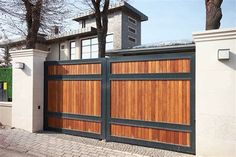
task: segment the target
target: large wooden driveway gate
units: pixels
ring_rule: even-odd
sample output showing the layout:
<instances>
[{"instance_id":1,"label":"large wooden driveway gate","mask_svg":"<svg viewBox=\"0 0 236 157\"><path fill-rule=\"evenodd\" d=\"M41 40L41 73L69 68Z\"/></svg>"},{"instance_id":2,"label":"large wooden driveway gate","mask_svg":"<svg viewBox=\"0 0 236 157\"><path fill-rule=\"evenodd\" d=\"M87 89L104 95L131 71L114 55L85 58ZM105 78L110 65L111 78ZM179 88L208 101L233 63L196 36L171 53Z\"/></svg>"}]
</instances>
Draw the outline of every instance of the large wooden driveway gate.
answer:
<instances>
[{"instance_id":1,"label":"large wooden driveway gate","mask_svg":"<svg viewBox=\"0 0 236 157\"><path fill-rule=\"evenodd\" d=\"M195 154L195 62L194 53L172 53L166 54L112 58L108 59L101 59L70 61L55 61L45 62L45 129L54 131L58 131L71 134L107 140L159 148Z\"/></svg>"}]
</instances>

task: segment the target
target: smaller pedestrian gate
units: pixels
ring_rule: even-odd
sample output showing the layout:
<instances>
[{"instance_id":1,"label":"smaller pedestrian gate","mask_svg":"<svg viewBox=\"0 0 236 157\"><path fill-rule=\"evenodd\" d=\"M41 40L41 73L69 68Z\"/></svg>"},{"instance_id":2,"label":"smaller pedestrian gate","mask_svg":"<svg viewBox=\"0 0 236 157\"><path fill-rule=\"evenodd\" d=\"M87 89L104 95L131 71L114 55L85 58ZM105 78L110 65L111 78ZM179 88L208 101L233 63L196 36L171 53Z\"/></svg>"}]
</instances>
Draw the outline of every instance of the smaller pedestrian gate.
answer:
<instances>
[{"instance_id":1,"label":"smaller pedestrian gate","mask_svg":"<svg viewBox=\"0 0 236 157\"><path fill-rule=\"evenodd\" d=\"M121 57L106 59L76 60L74 61L51 61L45 62L45 129L55 131L77 135L120 142L140 145L190 153L195 154L195 91L195 64L194 53L169 53L167 54L147 55L143 56Z\"/></svg>"}]
</instances>

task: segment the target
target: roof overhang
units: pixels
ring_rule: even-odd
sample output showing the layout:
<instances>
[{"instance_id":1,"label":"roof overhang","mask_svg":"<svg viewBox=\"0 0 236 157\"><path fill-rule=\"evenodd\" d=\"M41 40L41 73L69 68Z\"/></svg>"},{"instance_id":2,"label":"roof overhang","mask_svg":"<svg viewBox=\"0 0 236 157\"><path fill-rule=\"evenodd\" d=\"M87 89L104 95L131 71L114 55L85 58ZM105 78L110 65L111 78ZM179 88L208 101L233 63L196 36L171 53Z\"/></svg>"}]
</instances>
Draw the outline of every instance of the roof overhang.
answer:
<instances>
[{"instance_id":1,"label":"roof overhang","mask_svg":"<svg viewBox=\"0 0 236 157\"><path fill-rule=\"evenodd\" d=\"M108 13L113 13L119 10L126 12L129 12L127 13L131 14L136 17L141 21L147 21L148 19L148 17L144 14L126 2L124 1L125 2L121 2L110 6L109 9ZM73 20L78 22L82 20L93 18L94 18L95 15L93 11L86 11L88 12L84 12L80 14L76 17Z\"/></svg>"},{"instance_id":2,"label":"roof overhang","mask_svg":"<svg viewBox=\"0 0 236 157\"><path fill-rule=\"evenodd\" d=\"M97 33L97 32L96 28L92 27L88 27L90 28L83 28L78 30L66 32L61 34L56 35L48 36L46 38L47 43L58 42L58 41L71 40L76 38L78 37L82 38L81 37L89 36L98 34Z\"/></svg>"}]
</instances>

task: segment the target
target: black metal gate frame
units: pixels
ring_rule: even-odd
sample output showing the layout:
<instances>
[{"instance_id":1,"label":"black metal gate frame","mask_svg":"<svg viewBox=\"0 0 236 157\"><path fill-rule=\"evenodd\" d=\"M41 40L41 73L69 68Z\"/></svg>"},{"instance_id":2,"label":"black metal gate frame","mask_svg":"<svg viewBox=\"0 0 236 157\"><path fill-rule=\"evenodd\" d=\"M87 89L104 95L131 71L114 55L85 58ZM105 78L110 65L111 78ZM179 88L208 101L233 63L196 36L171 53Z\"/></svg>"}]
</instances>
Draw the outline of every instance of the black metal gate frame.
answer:
<instances>
[{"instance_id":1,"label":"black metal gate frame","mask_svg":"<svg viewBox=\"0 0 236 157\"><path fill-rule=\"evenodd\" d=\"M100 139L104 139L108 142L111 141L132 144L143 146L158 148L193 154L197 153L196 152L195 147L195 53L193 52L191 53L188 52L184 53L175 53L161 54L138 56L120 57L116 57L107 59L103 58L97 59L75 60L71 61L49 61L45 62L45 77L44 90L45 88L44 97L44 129L47 130L60 132L68 134L77 135L87 137ZM167 123L136 120L120 119L115 118L111 118L111 112L110 114L111 104L110 82L113 80L190 80L190 125L184 125ZM101 102L101 117L94 116L78 115L71 114L65 113L53 113L47 112L47 82L50 80L101 80L102 85L101 91L102 95ZM132 139L123 137L119 137L111 136L111 132L110 128L111 124L116 124L149 128L188 132L190 133L190 147L164 143L158 142L154 142L137 139ZM172 73L150 74L111 74L111 63L118 62L139 61L162 60L182 59L190 59L190 73ZM48 127L47 121L48 117L54 117L72 119L79 120L83 120L95 122L101 122L101 134L90 133L59 128L54 128ZM93 64L95 63L100 63L102 66L101 71L101 75L62 75L48 76L48 66L53 65Z\"/></svg>"},{"instance_id":2,"label":"black metal gate frame","mask_svg":"<svg viewBox=\"0 0 236 157\"><path fill-rule=\"evenodd\" d=\"M134 56L114 58L107 60L107 73L108 71L107 78L107 136L106 140L111 141L132 144L144 146L164 149L193 154L195 154L195 52L191 53L174 53L150 55L140 56ZM190 80L190 125L184 125L167 123L159 122L154 122L138 120L120 119L115 118L111 118L111 103L110 96L111 98L110 87L110 82L113 80ZM190 147L164 143L158 142L154 142L137 139L132 139L123 137L119 137L111 136L110 128L111 124L125 125L132 126L148 128L161 129L167 130L189 132L190 134ZM171 73L149 74L111 74L111 63L117 62L140 61L163 60L171 60L174 59L190 59L190 69L191 67L190 73Z\"/></svg>"},{"instance_id":3,"label":"black metal gate frame","mask_svg":"<svg viewBox=\"0 0 236 157\"><path fill-rule=\"evenodd\" d=\"M68 134L77 135L85 137L87 137L99 139L105 139L106 137L106 130L104 129L106 124L105 120L106 120L105 116L106 116L106 67L106 59L102 58L103 59L90 59L84 60L62 61L48 61L44 63L44 72L45 76L44 83L44 105L45 103L44 110L44 130L60 132ZM101 101L101 116L91 116L87 115L73 114L57 112L49 112L47 111L48 89L48 81L50 81L51 80L100 80L102 84L101 93L102 96ZM101 134L91 133L80 131L76 131L67 129L59 128L53 128L48 126L48 117L64 118L69 119L77 120L81 120L93 122L100 122L101 124ZM48 66L55 65L77 65L80 64L101 64L101 74L78 75L58 75L48 76Z\"/></svg>"}]
</instances>

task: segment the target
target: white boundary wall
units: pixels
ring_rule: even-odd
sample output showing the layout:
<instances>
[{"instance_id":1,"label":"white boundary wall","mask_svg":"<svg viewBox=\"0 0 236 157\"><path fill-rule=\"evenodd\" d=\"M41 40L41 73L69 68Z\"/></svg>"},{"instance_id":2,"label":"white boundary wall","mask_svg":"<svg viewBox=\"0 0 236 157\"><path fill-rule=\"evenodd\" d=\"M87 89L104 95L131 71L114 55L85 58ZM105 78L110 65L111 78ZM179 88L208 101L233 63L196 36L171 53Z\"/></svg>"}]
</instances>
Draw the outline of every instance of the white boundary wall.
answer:
<instances>
[{"instance_id":1,"label":"white boundary wall","mask_svg":"<svg viewBox=\"0 0 236 157\"><path fill-rule=\"evenodd\" d=\"M225 29L206 31L197 33L193 33L193 37L196 44L196 150L197 156L226 157L236 157L236 28L234 29ZM218 60L218 49L230 49L230 60L226 60L222 61Z\"/></svg>"},{"instance_id":2,"label":"white boundary wall","mask_svg":"<svg viewBox=\"0 0 236 157\"><path fill-rule=\"evenodd\" d=\"M35 132L43 129L43 108L44 104L43 100L44 86L44 62L48 52L38 50L29 49L25 50L12 51L10 52L12 57L13 62L13 90L12 113L12 126L18 128L26 130L31 132ZM14 68L14 63L19 62L26 64L25 65L24 69L18 69Z\"/></svg>"},{"instance_id":3,"label":"white boundary wall","mask_svg":"<svg viewBox=\"0 0 236 157\"><path fill-rule=\"evenodd\" d=\"M4 125L11 126L12 124L12 103L10 102L0 102L0 127L2 123L2 125Z\"/></svg>"}]
</instances>

